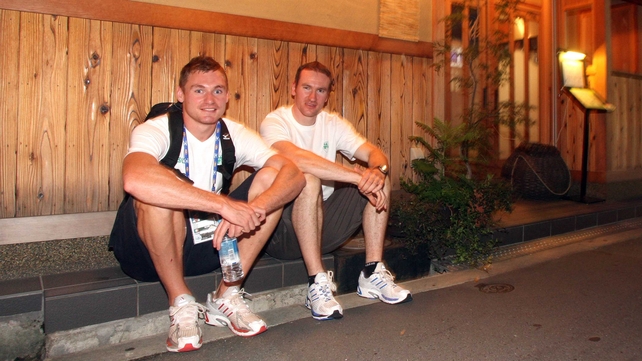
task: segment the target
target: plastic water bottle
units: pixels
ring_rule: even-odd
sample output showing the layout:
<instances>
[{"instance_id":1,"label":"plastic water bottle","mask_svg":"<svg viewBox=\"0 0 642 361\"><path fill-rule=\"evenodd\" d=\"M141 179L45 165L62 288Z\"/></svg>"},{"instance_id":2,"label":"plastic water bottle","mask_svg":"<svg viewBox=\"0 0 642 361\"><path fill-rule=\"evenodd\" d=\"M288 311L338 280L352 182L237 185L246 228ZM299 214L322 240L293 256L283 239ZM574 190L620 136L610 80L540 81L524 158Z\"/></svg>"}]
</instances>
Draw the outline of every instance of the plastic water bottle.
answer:
<instances>
[{"instance_id":1,"label":"plastic water bottle","mask_svg":"<svg viewBox=\"0 0 642 361\"><path fill-rule=\"evenodd\" d=\"M237 239L229 237L225 235L220 247L219 254L222 274L224 282L229 283L235 282L241 279L244 275L241 264L238 248Z\"/></svg>"}]
</instances>

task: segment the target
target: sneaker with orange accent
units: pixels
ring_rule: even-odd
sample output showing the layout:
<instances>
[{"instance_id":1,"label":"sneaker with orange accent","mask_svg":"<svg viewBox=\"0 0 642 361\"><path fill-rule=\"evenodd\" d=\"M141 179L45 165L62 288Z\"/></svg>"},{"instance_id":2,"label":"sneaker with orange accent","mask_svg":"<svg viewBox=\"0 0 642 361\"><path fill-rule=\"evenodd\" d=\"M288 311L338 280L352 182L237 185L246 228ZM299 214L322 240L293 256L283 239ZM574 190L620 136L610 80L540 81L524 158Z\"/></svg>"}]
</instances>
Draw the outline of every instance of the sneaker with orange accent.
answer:
<instances>
[{"instance_id":1,"label":"sneaker with orange accent","mask_svg":"<svg viewBox=\"0 0 642 361\"><path fill-rule=\"evenodd\" d=\"M230 288L219 298L215 298L215 292L209 293L206 305L205 320L207 324L219 327L228 327L235 335L246 337L250 337L261 333L267 330L267 325L260 317L251 311L249 307L245 302L244 297L249 294L235 286Z\"/></svg>"}]
</instances>

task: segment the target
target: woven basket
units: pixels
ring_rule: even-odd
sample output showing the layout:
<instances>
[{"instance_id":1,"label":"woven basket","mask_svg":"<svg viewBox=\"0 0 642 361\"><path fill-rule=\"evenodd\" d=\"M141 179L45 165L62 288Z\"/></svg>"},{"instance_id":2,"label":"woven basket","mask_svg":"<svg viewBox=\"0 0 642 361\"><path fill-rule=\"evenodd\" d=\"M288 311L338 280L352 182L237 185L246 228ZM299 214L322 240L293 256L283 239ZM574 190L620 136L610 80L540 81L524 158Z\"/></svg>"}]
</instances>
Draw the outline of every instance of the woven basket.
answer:
<instances>
[{"instance_id":1,"label":"woven basket","mask_svg":"<svg viewBox=\"0 0 642 361\"><path fill-rule=\"evenodd\" d=\"M534 199L553 199L562 197L567 193L571 185L571 176L568 168L561 156L559 150L554 146L537 143L525 143L517 147L513 153L506 161L502 169L502 177L510 180L514 191L523 198Z\"/></svg>"}]
</instances>

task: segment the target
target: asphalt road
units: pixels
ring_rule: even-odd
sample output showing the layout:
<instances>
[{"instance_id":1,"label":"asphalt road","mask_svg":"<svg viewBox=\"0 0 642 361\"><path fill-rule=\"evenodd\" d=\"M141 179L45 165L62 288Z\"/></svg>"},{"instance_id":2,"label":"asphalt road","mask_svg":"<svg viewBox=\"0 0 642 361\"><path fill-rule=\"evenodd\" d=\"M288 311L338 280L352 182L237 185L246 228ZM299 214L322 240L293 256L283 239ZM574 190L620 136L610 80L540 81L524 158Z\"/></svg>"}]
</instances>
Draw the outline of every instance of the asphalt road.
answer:
<instances>
[{"instance_id":1,"label":"asphalt road","mask_svg":"<svg viewBox=\"0 0 642 361\"><path fill-rule=\"evenodd\" d=\"M140 360L435 360L548 360L642 360L642 239L635 239L569 255L481 280L415 294L413 302L394 306L374 302L365 306L347 309L343 319L322 322L307 318L272 327L265 333L252 338L233 337L207 343L198 351L182 354L165 353L148 357ZM482 285L512 285L494 289L509 292L491 293L480 291L494 288Z\"/></svg>"}]
</instances>

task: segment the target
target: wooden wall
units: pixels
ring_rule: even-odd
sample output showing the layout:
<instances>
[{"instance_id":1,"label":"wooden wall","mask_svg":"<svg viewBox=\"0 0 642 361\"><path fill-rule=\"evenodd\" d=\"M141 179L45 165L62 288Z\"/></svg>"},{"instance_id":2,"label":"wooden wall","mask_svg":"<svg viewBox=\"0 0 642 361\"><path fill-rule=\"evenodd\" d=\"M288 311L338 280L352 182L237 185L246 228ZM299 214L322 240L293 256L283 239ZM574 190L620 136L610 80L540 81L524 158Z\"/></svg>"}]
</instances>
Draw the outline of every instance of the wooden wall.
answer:
<instances>
[{"instance_id":1,"label":"wooden wall","mask_svg":"<svg viewBox=\"0 0 642 361\"><path fill-rule=\"evenodd\" d=\"M0 218L92 212L116 210L122 196L121 163L127 148L129 133L142 119L153 103L173 100L179 70L193 56L206 53L225 64L230 86L230 99L227 115L255 129L268 111L290 102L290 85L296 69L303 61L320 60L333 70L337 86L327 107L343 114L371 141L381 147L390 158L393 189L399 189L399 176L410 176L408 135L416 134L415 120L432 124L432 72L429 58L353 49L159 27L10 10L0 10L0 98L0 136L3 144L0 150Z\"/></svg>"},{"instance_id":2,"label":"wooden wall","mask_svg":"<svg viewBox=\"0 0 642 361\"><path fill-rule=\"evenodd\" d=\"M642 75L613 72L609 80L609 101L617 108L611 113L607 114L606 121L606 130L608 146L608 152L606 157L608 161L608 181L625 181L642 178L642 127L641 123L642 115Z\"/></svg>"}]
</instances>

